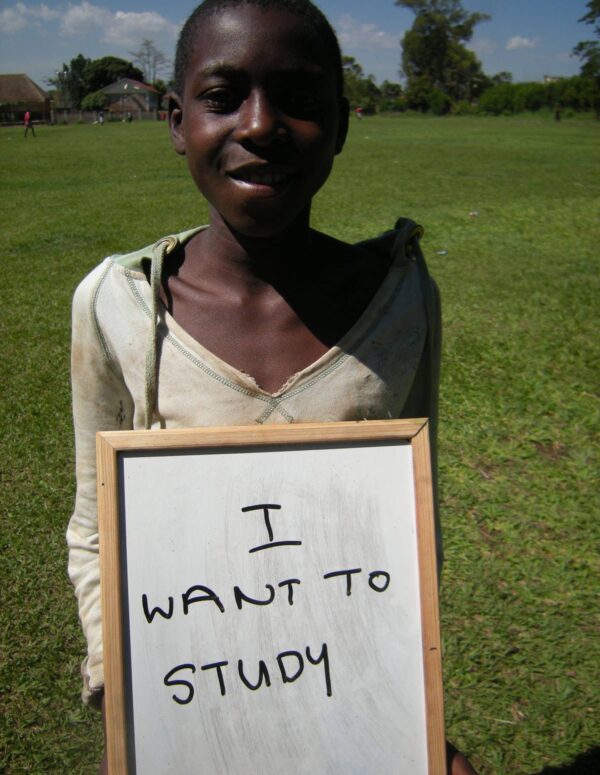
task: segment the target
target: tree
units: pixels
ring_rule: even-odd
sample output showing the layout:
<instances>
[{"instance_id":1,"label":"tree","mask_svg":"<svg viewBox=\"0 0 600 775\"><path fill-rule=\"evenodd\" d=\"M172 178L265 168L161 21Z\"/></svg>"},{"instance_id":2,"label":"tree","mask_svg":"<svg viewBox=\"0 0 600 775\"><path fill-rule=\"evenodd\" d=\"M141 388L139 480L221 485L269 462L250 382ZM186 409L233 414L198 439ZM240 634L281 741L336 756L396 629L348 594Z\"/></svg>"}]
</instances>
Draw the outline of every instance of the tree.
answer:
<instances>
[{"instance_id":1,"label":"tree","mask_svg":"<svg viewBox=\"0 0 600 775\"><path fill-rule=\"evenodd\" d=\"M56 74L55 78L47 79L47 83L55 87L58 92L61 106L79 109L85 96L96 92L121 78L131 78L135 80L143 80L143 73L130 62L114 56L107 56L93 61L79 54L68 64L63 64L62 70Z\"/></svg>"},{"instance_id":2,"label":"tree","mask_svg":"<svg viewBox=\"0 0 600 775\"><path fill-rule=\"evenodd\" d=\"M491 77L491 83L494 84L508 83L512 83L513 77L511 72L505 71L501 71Z\"/></svg>"},{"instance_id":3,"label":"tree","mask_svg":"<svg viewBox=\"0 0 600 775\"><path fill-rule=\"evenodd\" d=\"M108 96L101 90L93 92L86 95L81 102L81 106L82 110L91 111L101 110L107 107L108 103Z\"/></svg>"},{"instance_id":4,"label":"tree","mask_svg":"<svg viewBox=\"0 0 600 775\"><path fill-rule=\"evenodd\" d=\"M62 107L79 108L83 98L88 91L86 71L92 61L80 54L79 54L67 64L63 63L62 70L56 73L56 77L47 79L47 83L54 87L58 91L60 106Z\"/></svg>"},{"instance_id":5,"label":"tree","mask_svg":"<svg viewBox=\"0 0 600 775\"><path fill-rule=\"evenodd\" d=\"M169 90L168 86L162 79L158 79L149 84L157 91L159 95L159 101Z\"/></svg>"},{"instance_id":6,"label":"tree","mask_svg":"<svg viewBox=\"0 0 600 775\"><path fill-rule=\"evenodd\" d=\"M495 84L490 88L484 92L479 101L479 108L481 112L497 115L512 113L514 110L514 94L515 88L513 84L507 81L503 81Z\"/></svg>"},{"instance_id":7,"label":"tree","mask_svg":"<svg viewBox=\"0 0 600 775\"><path fill-rule=\"evenodd\" d=\"M481 112L498 115L526 111L535 111L545 108L555 111L558 106L578 111L588 111L593 109L598 93L594 80L580 75L543 84L535 82L522 82L514 84L507 81L493 84L479 99L479 108Z\"/></svg>"},{"instance_id":8,"label":"tree","mask_svg":"<svg viewBox=\"0 0 600 775\"><path fill-rule=\"evenodd\" d=\"M378 106L379 110L388 111L402 111L406 109L406 105L402 86L398 83L385 80L380 84L380 98L378 102Z\"/></svg>"},{"instance_id":9,"label":"tree","mask_svg":"<svg viewBox=\"0 0 600 775\"><path fill-rule=\"evenodd\" d=\"M106 56L90 62L86 72L87 89L86 93L95 92L123 78L130 78L134 80L143 81L144 77L142 71L131 62L114 56Z\"/></svg>"},{"instance_id":10,"label":"tree","mask_svg":"<svg viewBox=\"0 0 600 775\"><path fill-rule=\"evenodd\" d=\"M581 74L585 77L597 78L600 77L600 41L581 41L573 50L574 54L582 60ZM600 0L591 0L586 4L590 11L578 21L593 25L595 36L600 38Z\"/></svg>"},{"instance_id":11,"label":"tree","mask_svg":"<svg viewBox=\"0 0 600 775\"><path fill-rule=\"evenodd\" d=\"M128 52L133 58L134 62L140 66L143 72L143 78L146 83L151 84L158 80L160 76L169 63L166 56L161 51L157 49L153 41L148 39L144 39L138 51L134 52Z\"/></svg>"},{"instance_id":12,"label":"tree","mask_svg":"<svg viewBox=\"0 0 600 775\"><path fill-rule=\"evenodd\" d=\"M349 101L351 108L362 107L366 113L375 112L377 102L381 93L372 75L366 76L362 67L352 56L343 56L342 58L344 81L344 91L346 96Z\"/></svg>"},{"instance_id":13,"label":"tree","mask_svg":"<svg viewBox=\"0 0 600 775\"><path fill-rule=\"evenodd\" d=\"M389 80L384 80L380 87L381 93L383 98L391 100L396 99L401 99L403 92L402 86L398 83L387 81Z\"/></svg>"},{"instance_id":14,"label":"tree","mask_svg":"<svg viewBox=\"0 0 600 775\"><path fill-rule=\"evenodd\" d=\"M462 45L470 40L477 24L490 18L487 14L466 12L462 7L460 0L395 0L396 5L405 7L416 13L412 28L406 32L402 40L402 70L407 79L407 91L420 94L420 101L428 90L441 92L454 100L473 100L489 85L489 79L483 74L480 63L475 54Z\"/></svg>"},{"instance_id":15,"label":"tree","mask_svg":"<svg viewBox=\"0 0 600 775\"><path fill-rule=\"evenodd\" d=\"M582 63L581 70L581 75L592 82L592 90L593 92L592 101L595 111L600 119L600 40L587 40L579 43L573 50L573 54L580 58ZM600 0L590 0L587 4L588 11L579 21L593 26L593 30L596 37L600 39Z\"/></svg>"}]
</instances>

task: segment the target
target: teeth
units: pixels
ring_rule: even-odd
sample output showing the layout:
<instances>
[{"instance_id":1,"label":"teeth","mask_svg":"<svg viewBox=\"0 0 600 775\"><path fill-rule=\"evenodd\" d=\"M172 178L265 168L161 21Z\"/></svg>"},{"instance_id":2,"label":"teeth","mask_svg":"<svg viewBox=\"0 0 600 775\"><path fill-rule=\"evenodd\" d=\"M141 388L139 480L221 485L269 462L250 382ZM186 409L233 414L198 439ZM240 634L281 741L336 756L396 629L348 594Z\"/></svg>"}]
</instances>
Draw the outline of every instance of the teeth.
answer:
<instances>
[{"instance_id":1,"label":"teeth","mask_svg":"<svg viewBox=\"0 0 600 775\"><path fill-rule=\"evenodd\" d=\"M288 177L286 174L277 172L269 173L250 172L246 173L238 173L235 177L245 182L264 185L272 185L277 184L283 181Z\"/></svg>"}]
</instances>

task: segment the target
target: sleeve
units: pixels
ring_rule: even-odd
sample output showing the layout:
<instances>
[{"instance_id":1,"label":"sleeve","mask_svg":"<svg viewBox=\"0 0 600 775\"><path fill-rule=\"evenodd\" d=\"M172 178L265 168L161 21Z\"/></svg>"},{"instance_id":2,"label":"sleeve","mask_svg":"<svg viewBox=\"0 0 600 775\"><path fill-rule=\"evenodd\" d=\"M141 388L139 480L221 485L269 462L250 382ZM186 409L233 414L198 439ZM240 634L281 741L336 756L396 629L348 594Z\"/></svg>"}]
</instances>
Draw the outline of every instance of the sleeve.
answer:
<instances>
[{"instance_id":1,"label":"sleeve","mask_svg":"<svg viewBox=\"0 0 600 775\"><path fill-rule=\"evenodd\" d=\"M435 282L426 274L421 273L423 295L424 294L428 328L425 346L418 369L402 413L402 417L429 417L429 436L432 471L438 576L442 574L443 552L438 483L438 430L439 390L441 363L442 325L440 292Z\"/></svg>"},{"instance_id":2,"label":"sleeve","mask_svg":"<svg viewBox=\"0 0 600 775\"><path fill-rule=\"evenodd\" d=\"M87 642L87 656L82 665L83 687L82 698L85 703L97 707L101 699L104 682L101 613L98 528L97 512L95 435L98 431L132 428L133 403L118 367L110 356L97 316L97 305L101 287L109 267L105 266L98 280L98 270L87 277L76 290L73 303L71 368L76 467L76 497L74 510L68 526L67 541L69 552L68 570L78 602L80 619Z\"/></svg>"},{"instance_id":3,"label":"sleeve","mask_svg":"<svg viewBox=\"0 0 600 775\"><path fill-rule=\"evenodd\" d=\"M441 301L440 293L436 284L432 279L432 319L429 324L431 328L430 347L430 362L429 377L430 383L427 393L429 397L429 412L430 422L429 427L432 471L434 507L438 572L438 578L441 574L443 563L443 549L441 519L439 501L438 468L438 434L439 394L441 363L442 330Z\"/></svg>"}]
</instances>

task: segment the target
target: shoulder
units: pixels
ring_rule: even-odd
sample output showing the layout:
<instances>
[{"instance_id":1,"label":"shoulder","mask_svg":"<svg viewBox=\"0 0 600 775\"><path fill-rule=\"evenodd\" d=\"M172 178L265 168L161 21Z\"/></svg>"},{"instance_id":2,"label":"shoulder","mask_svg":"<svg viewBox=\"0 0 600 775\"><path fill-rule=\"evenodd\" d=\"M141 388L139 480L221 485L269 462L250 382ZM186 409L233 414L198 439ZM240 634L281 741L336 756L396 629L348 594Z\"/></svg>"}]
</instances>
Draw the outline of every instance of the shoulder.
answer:
<instances>
[{"instance_id":1,"label":"shoulder","mask_svg":"<svg viewBox=\"0 0 600 775\"><path fill-rule=\"evenodd\" d=\"M107 257L98 265L87 274L79 283L76 288L73 299L73 304L74 310L92 304L94 296L97 294L99 288L103 283L106 276L110 270L112 265L111 258Z\"/></svg>"},{"instance_id":2,"label":"shoulder","mask_svg":"<svg viewBox=\"0 0 600 775\"><path fill-rule=\"evenodd\" d=\"M127 270L147 273L147 264L152 261L156 248L165 242L169 242L170 246L168 249L169 254L177 246L184 245L199 232L206 228L206 226L199 226L176 233L162 236L154 242L141 248L125 254L114 255L110 257L114 264Z\"/></svg>"},{"instance_id":3,"label":"shoulder","mask_svg":"<svg viewBox=\"0 0 600 775\"><path fill-rule=\"evenodd\" d=\"M205 227L201 226L163 237L153 243L127 253L116 253L107 257L84 277L77 287L74 296L74 304L79 305L93 300L104 288L108 288L112 283L121 284L125 276L131 276L143 279L149 277L149 269L153 259L155 246L166 240L172 240L174 245L184 244L196 234Z\"/></svg>"},{"instance_id":4,"label":"shoulder","mask_svg":"<svg viewBox=\"0 0 600 775\"><path fill-rule=\"evenodd\" d=\"M140 279L145 279L142 273L129 270L119 264L119 257L109 256L87 274L80 282L76 288L73 298L73 315L90 315L95 316L98 306L105 300L109 301L126 282L127 273Z\"/></svg>"},{"instance_id":5,"label":"shoulder","mask_svg":"<svg viewBox=\"0 0 600 775\"><path fill-rule=\"evenodd\" d=\"M384 282L389 273L391 264L391 255L373 251L363 244L352 245L314 231L310 260L307 266L310 281L309 285L312 305L319 323L319 330L324 333L324 341L338 342L360 318Z\"/></svg>"},{"instance_id":6,"label":"shoulder","mask_svg":"<svg viewBox=\"0 0 600 775\"><path fill-rule=\"evenodd\" d=\"M371 288L379 285L387 273L392 262L391 253L381 250L374 250L370 241L353 244L346 243L324 234L315 232L315 242L317 246L315 254L321 268L334 278L342 290L346 286L354 286L365 284Z\"/></svg>"}]
</instances>

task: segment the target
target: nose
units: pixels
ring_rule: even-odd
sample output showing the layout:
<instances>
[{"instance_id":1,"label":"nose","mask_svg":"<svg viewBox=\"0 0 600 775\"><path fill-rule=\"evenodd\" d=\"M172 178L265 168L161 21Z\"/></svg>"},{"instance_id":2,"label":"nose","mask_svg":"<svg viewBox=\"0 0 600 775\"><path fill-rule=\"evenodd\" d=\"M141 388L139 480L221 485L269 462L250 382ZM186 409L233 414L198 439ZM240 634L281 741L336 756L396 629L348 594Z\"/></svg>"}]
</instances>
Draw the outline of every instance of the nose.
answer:
<instances>
[{"instance_id":1,"label":"nose","mask_svg":"<svg viewBox=\"0 0 600 775\"><path fill-rule=\"evenodd\" d=\"M239 110L239 123L237 129L237 137L240 142L251 142L259 146L267 146L284 139L287 133L283 116L266 93L256 90L251 92L244 101Z\"/></svg>"}]
</instances>

